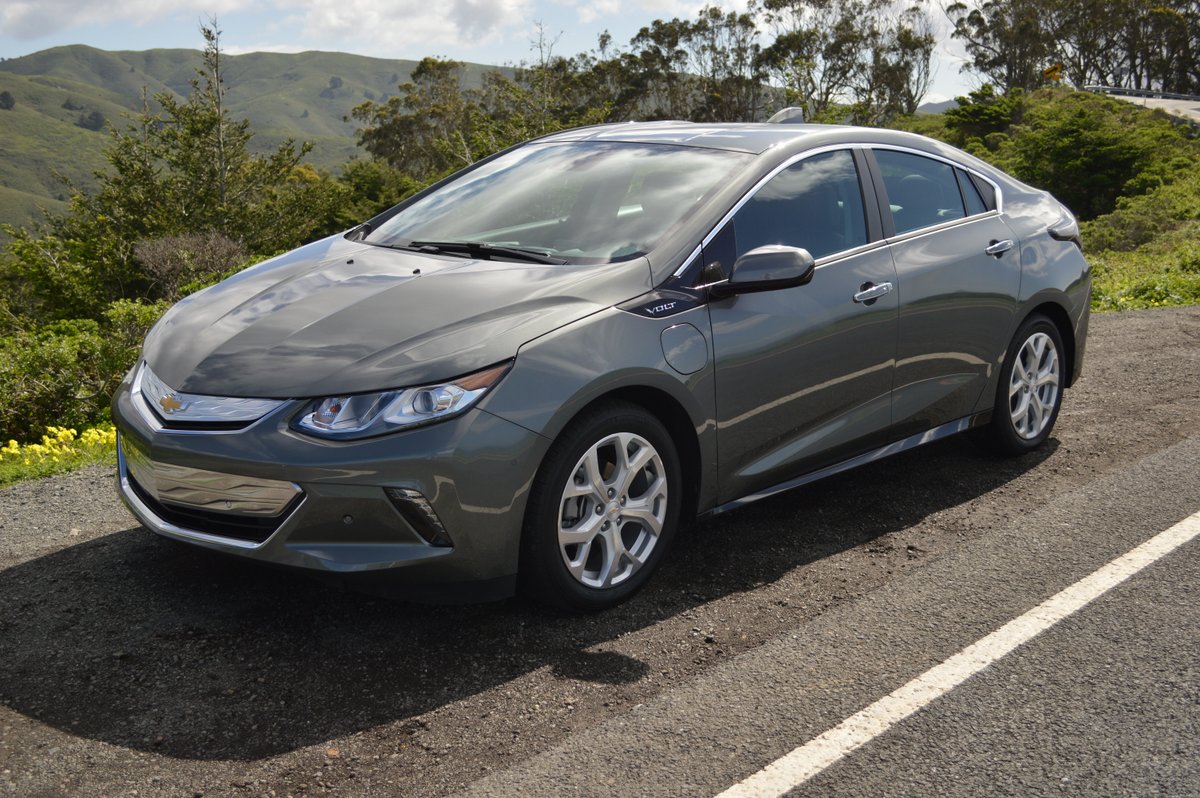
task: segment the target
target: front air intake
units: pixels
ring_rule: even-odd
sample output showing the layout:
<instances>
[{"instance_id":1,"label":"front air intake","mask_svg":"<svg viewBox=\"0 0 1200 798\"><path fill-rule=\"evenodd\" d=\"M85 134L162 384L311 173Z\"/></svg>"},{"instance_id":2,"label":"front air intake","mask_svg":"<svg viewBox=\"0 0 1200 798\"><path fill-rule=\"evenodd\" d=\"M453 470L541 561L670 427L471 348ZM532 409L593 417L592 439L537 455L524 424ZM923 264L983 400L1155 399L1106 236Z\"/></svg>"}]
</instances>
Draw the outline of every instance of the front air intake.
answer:
<instances>
[{"instance_id":1,"label":"front air intake","mask_svg":"<svg viewBox=\"0 0 1200 798\"><path fill-rule=\"evenodd\" d=\"M418 491L406 488L386 487L385 492L392 504L404 519L425 542L434 547L453 547L453 542L430 502Z\"/></svg>"}]
</instances>

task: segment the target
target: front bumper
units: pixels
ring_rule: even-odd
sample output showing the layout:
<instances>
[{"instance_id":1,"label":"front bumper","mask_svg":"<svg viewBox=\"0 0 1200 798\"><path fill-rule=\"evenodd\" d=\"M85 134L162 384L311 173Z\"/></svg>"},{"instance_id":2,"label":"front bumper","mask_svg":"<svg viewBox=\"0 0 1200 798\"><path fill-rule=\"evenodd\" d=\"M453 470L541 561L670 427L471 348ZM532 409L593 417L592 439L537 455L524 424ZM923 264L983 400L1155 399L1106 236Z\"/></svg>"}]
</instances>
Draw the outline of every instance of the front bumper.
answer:
<instances>
[{"instance_id":1,"label":"front bumper","mask_svg":"<svg viewBox=\"0 0 1200 798\"><path fill-rule=\"evenodd\" d=\"M324 441L295 432L288 424L305 402L289 402L241 430L165 429L139 406L127 380L117 392L112 406L118 430L118 487L123 501L146 527L163 536L257 561L301 569L372 591L434 593L445 599L495 597L510 594L514 586L525 501L549 440L479 409L440 423L362 441Z\"/></svg>"}]
</instances>

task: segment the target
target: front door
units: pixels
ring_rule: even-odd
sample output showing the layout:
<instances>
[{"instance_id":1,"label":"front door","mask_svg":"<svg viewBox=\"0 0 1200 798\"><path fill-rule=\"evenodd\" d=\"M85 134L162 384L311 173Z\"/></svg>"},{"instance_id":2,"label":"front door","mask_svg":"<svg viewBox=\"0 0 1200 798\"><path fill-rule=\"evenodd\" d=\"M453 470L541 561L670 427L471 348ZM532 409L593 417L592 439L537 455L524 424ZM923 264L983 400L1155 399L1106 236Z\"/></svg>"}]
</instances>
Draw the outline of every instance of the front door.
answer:
<instances>
[{"instance_id":1,"label":"front door","mask_svg":"<svg viewBox=\"0 0 1200 798\"><path fill-rule=\"evenodd\" d=\"M897 290L895 270L885 241L868 241L862 190L851 151L837 150L807 157L780 170L751 197L704 250L706 262L721 261L726 271L738 256L765 244L781 244L805 248L817 259L817 268L810 284L783 290L745 294L709 302L714 344L721 501L730 501L885 443L891 423L891 392L897 336ZM865 298L862 291L872 287L874 298Z\"/></svg>"}]
</instances>

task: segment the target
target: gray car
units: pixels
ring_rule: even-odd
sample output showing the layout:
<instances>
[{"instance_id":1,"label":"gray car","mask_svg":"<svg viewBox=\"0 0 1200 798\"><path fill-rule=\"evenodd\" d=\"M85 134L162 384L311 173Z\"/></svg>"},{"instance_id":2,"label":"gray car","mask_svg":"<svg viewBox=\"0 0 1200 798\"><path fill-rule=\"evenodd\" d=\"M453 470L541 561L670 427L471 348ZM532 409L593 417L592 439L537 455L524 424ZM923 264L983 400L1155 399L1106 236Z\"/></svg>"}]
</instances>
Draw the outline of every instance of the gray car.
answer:
<instances>
[{"instance_id":1,"label":"gray car","mask_svg":"<svg viewBox=\"0 0 1200 798\"><path fill-rule=\"evenodd\" d=\"M669 122L602 126L563 132L519 145L463 170L356 228L254 266L175 305L147 336L142 357L115 396L121 496L145 526L161 535L256 560L304 569L371 590L400 588L447 601L507 596L520 584L552 603L586 611L615 605L643 585L688 517L719 512L965 430L999 453L1019 454L1041 446L1052 430L1065 390L1081 373L1088 320L1091 278L1073 215L1055 199L948 145L900 132L814 125L706 125Z\"/></svg>"}]
</instances>

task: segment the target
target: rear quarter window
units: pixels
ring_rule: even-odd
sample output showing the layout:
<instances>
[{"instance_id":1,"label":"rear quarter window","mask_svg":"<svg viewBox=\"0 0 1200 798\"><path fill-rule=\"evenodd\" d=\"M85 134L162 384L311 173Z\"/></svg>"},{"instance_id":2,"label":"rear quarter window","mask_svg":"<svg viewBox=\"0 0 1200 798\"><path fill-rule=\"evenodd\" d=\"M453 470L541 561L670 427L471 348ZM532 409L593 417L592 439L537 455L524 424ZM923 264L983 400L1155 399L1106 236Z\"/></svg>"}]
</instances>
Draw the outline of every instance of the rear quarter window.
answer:
<instances>
[{"instance_id":1,"label":"rear quarter window","mask_svg":"<svg viewBox=\"0 0 1200 798\"><path fill-rule=\"evenodd\" d=\"M978 189L967 172L961 169L955 169L959 184L966 206L967 215L971 216L984 213L989 210Z\"/></svg>"}]
</instances>

